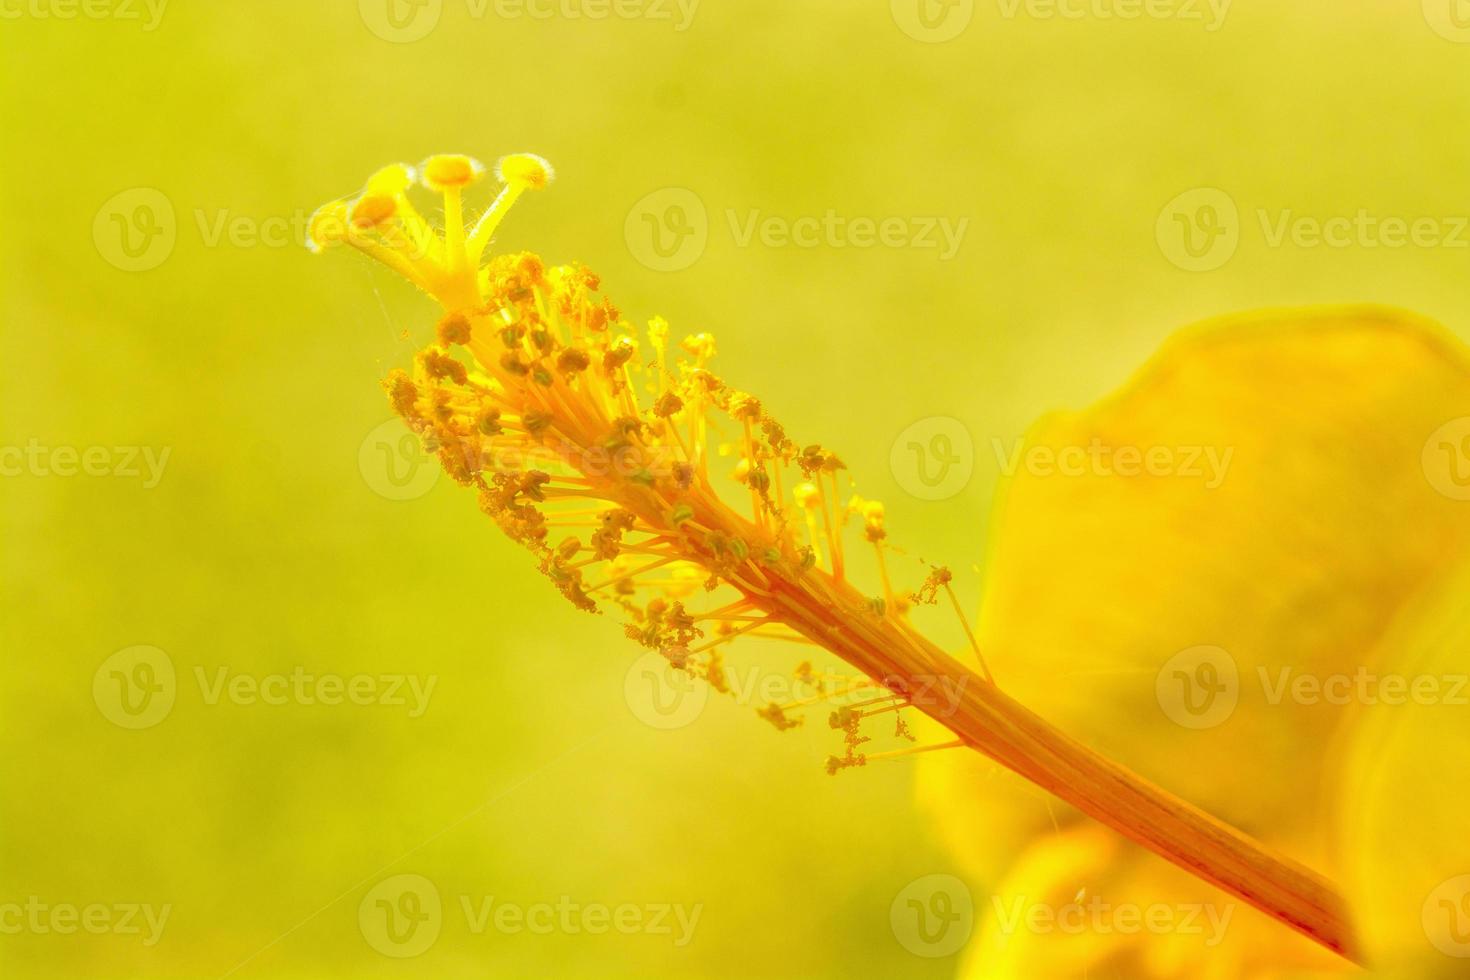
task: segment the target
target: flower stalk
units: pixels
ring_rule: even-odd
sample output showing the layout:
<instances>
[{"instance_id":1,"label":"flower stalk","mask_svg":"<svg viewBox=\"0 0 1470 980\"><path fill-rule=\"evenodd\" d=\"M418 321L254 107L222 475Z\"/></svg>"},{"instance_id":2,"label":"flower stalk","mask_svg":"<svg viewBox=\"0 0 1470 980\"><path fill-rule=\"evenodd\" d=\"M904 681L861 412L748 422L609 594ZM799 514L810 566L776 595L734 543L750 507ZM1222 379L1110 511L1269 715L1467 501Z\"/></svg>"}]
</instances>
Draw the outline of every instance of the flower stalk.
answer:
<instances>
[{"instance_id":1,"label":"flower stalk","mask_svg":"<svg viewBox=\"0 0 1470 980\"><path fill-rule=\"evenodd\" d=\"M1155 853L1351 960L1359 955L1344 903L1326 880L1061 733L924 637L910 622L910 609L945 596L958 609L947 570L937 567L914 593L903 593L890 578L883 507L855 496L842 501L843 463L820 445L798 445L755 397L726 385L710 369L716 341L703 333L670 348L667 323L651 320L642 337L600 293L598 278L580 265L548 267L530 252L483 258L499 223L519 196L549 184L552 168L537 156L519 153L499 161L500 194L476 220L467 220L464 194L486 171L467 156L435 156L417 168L399 164L379 170L360 195L326 205L312 218L310 244L315 251L346 243L383 262L439 301L444 310L434 341L417 353L412 371L394 371L384 382L391 404L457 482L478 492L480 506L511 537L535 553L541 570L574 605L587 611L620 610L628 636L665 657L671 666L729 691L723 660L731 645L744 635L781 639L826 650L858 670L865 680L832 688L805 663L798 670L818 696L758 710L780 730L801 724L800 709L856 691L864 699L833 712L831 725L842 732L847 750L827 762L831 773L901 753L864 753L864 721L893 714L895 736L911 738L904 711L921 711L954 733L957 743L982 753ZM867 594L851 582L844 538L853 524L874 551L882 592ZM446 229L435 232L419 214L408 194L419 183L442 195ZM924 695L938 687L955 695L942 699Z\"/></svg>"}]
</instances>

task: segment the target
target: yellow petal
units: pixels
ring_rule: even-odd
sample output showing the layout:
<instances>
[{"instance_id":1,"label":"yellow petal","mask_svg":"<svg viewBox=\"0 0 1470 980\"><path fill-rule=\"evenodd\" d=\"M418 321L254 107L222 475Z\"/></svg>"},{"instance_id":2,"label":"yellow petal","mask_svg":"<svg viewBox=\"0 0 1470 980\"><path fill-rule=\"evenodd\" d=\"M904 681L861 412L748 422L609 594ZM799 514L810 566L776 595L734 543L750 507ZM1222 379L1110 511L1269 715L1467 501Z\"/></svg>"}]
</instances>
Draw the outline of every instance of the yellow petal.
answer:
<instances>
[{"instance_id":1,"label":"yellow petal","mask_svg":"<svg viewBox=\"0 0 1470 980\"><path fill-rule=\"evenodd\" d=\"M1238 900L1205 887L1197 879L1129 845L1098 825L1085 824L1036 838L1020 852L996 890L976 905L976 936L967 947L959 975L964 980L1030 980L1036 978L1126 977L1130 980L1300 980L1345 977L1358 972L1350 964L1310 942L1283 933L1279 923Z\"/></svg>"},{"instance_id":2,"label":"yellow petal","mask_svg":"<svg viewBox=\"0 0 1470 980\"><path fill-rule=\"evenodd\" d=\"M998 508L985 567L986 592L978 635L999 685L1063 729L1242 828L1328 873L1326 820L1336 804L1326 785L1331 743L1350 712L1321 698L1305 704L1291 685L1376 666L1381 642L1400 616L1453 575L1470 542L1470 504L1456 497L1456 476L1427 451L1451 421L1470 415L1470 363L1461 345L1435 324L1379 307L1255 313L1204 324L1181 333L1116 394L1084 412L1045 417L1028 436ZM994 883L1008 854L1054 826L1045 801L984 761L953 752L932 754L920 762L920 794L974 875ZM1063 827L1073 819L1060 804L1050 804Z\"/></svg>"},{"instance_id":3,"label":"yellow petal","mask_svg":"<svg viewBox=\"0 0 1470 980\"><path fill-rule=\"evenodd\" d=\"M1087 926L1084 903L1088 886L1095 887L1115 857L1122 841L1100 826L1086 826L1040 838L1018 854L1001 884L976 907L977 934L968 947L960 976L977 980L1029 980L1034 977L1065 977L1082 975L1088 967L1106 959L1117 949L1121 937Z\"/></svg>"},{"instance_id":4,"label":"yellow petal","mask_svg":"<svg viewBox=\"0 0 1470 980\"><path fill-rule=\"evenodd\" d=\"M1342 878L1378 967L1426 980L1470 975L1470 747L1470 610L1465 601L1470 581L1468 572L1404 617L1384 642L1382 676L1404 678L1404 683L1359 708L1343 760L1335 828Z\"/></svg>"}]
</instances>

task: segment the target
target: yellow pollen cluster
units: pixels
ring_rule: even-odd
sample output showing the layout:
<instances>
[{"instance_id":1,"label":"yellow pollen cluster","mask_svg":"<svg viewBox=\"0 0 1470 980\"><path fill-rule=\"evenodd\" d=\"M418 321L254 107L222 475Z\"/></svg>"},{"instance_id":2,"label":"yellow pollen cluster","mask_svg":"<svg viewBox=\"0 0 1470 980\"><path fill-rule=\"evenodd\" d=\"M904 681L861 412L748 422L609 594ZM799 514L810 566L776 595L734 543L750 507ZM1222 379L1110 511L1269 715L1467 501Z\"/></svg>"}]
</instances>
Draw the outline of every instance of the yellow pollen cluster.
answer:
<instances>
[{"instance_id":1,"label":"yellow pollen cluster","mask_svg":"<svg viewBox=\"0 0 1470 980\"><path fill-rule=\"evenodd\" d=\"M509 536L537 553L541 570L575 606L590 611L613 606L624 612L629 637L665 656L671 664L725 690L724 647L749 634L833 647L836 635L852 631L842 617L856 617L876 634L904 629L909 600L894 597L884 560L883 506L857 497L840 504L841 460L820 446L795 444L757 398L728 386L709 369L717 345L710 333L693 334L670 348L668 323L655 317L641 335L599 291L599 278L578 264L548 267L532 253L484 256L491 235L522 191L546 187L553 170L541 157L519 153L498 161L499 194L478 218L467 220L463 191L483 179L488 169L466 155L435 155L417 167L396 163L373 174L360 194L324 205L311 220L310 245L316 251L345 242L400 272L444 306L433 342L417 353L412 371L393 371L384 382L391 404L457 482L477 490L481 507ZM846 753L831 769L864 764L856 725L866 713L896 711L907 703L887 683L874 657L854 660L868 676L855 685L809 674L802 680L814 697L757 710L780 730L799 724L795 709L860 693L869 699L841 710ZM843 531L858 522L882 569L883 594L862 596L845 580ZM419 185L443 196L443 232L430 227L408 197ZM721 477L749 504L738 509L725 501L711 476L711 447L737 458Z\"/></svg>"}]
</instances>

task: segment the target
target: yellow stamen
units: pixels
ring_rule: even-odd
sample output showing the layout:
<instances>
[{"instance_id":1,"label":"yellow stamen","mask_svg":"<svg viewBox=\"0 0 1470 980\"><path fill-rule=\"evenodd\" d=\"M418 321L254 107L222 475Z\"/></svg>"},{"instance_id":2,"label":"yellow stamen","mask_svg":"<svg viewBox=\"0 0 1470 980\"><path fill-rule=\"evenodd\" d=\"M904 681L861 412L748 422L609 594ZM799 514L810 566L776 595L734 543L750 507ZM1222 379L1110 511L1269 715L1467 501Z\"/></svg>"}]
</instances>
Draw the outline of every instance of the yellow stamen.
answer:
<instances>
[{"instance_id":1,"label":"yellow stamen","mask_svg":"<svg viewBox=\"0 0 1470 980\"><path fill-rule=\"evenodd\" d=\"M945 581L943 586L950 599L955 612L960 621L967 638L987 681L994 684L994 679L961 605L950 583Z\"/></svg>"},{"instance_id":2,"label":"yellow stamen","mask_svg":"<svg viewBox=\"0 0 1470 980\"><path fill-rule=\"evenodd\" d=\"M527 154L501 160L502 193L466 237L463 194L484 170L468 156L432 156L415 176L445 197L443 243L421 224L406 195L413 170L398 164L375 173L363 195L324 206L311 220L310 243L315 251L343 241L390 266L436 298L446 310L434 342L416 358L412 372L396 371L384 382L392 405L458 483L475 490L482 510L540 558L541 571L580 609L616 608L628 612L627 633L680 668L728 691L719 648L749 634L821 646L891 693L833 715L846 749L827 763L830 772L894 755L863 756L862 715L895 713L897 737L911 737L900 707L920 708L970 746L1164 857L1348 957L1357 950L1342 902L1329 883L1056 730L920 634L902 614L887 575L881 505L861 507L865 536L877 546L887 614L874 615L873 601L844 580L843 527L851 515L839 505L839 459L816 444L800 449L753 399L731 390L706 368L716 349L709 334L692 335L679 346L687 358L670 367L662 356L666 326L649 329L658 358L660 405L643 406L633 383L637 350L630 326L600 292L599 278L579 265L548 267L530 252L479 259L498 223L518 196L551 180L550 166ZM709 475L709 428L733 422L743 428L744 478L757 498L752 519L732 508ZM774 521L762 473L793 465L802 471L794 499L805 514L811 548L800 548L785 521ZM942 711L914 696L938 681L955 695ZM716 593L717 614L684 609L702 591ZM582 575L597 566L606 568L602 582L588 587ZM825 537L832 573L817 567ZM672 565L670 574L653 583L645 574ZM578 513L559 499L588 500ZM520 459L500 455L509 446L526 454ZM586 531L563 540L557 529ZM790 721L773 708L778 728Z\"/></svg>"},{"instance_id":3,"label":"yellow stamen","mask_svg":"<svg viewBox=\"0 0 1470 980\"><path fill-rule=\"evenodd\" d=\"M941 743L912 747L880 753L865 755L866 761L870 762L879 761L891 761L922 753L959 748L966 744L960 740L954 740Z\"/></svg>"},{"instance_id":4,"label":"yellow stamen","mask_svg":"<svg viewBox=\"0 0 1470 980\"><path fill-rule=\"evenodd\" d=\"M541 157L531 154L514 154L501 158L496 167L497 177L505 184L489 209L482 215L470 235L467 245L468 258L471 263L478 264L499 223L524 191L530 189L537 190L545 188L554 177L554 171L550 164Z\"/></svg>"}]
</instances>

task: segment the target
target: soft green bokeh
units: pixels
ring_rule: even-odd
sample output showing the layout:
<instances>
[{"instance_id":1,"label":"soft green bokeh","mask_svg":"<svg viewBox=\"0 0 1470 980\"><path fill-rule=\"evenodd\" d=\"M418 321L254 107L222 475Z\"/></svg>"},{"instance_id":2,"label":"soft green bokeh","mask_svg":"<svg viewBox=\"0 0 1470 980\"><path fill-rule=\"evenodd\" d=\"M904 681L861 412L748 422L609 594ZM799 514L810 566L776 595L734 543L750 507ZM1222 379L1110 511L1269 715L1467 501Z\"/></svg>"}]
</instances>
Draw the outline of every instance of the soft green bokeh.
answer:
<instances>
[{"instance_id":1,"label":"soft green bokeh","mask_svg":"<svg viewBox=\"0 0 1470 980\"><path fill-rule=\"evenodd\" d=\"M927 44L902 32L884 1L705 0L684 32L669 21L471 16L466 0L445 0L438 28L416 43L389 43L368 30L355 2L169 3L154 31L135 20L52 17L68 0L5 0L0 28L5 228L0 446L138 446L171 451L162 479L43 475L32 466L0 480L3 789L0 793L0 902L170 904L171 916L157 946L130 935L0 934L5 977L724 976L949 976L955 960L914 957L892 935L888 905L913 878L954 869L914 807L903 764L826 777L818 763L838 742L821 724L779 735L743 705L716 698L692 726L664 733L639 721L623 695L635 651L612 620L576 614L446 479L416 501L385 500L359 471L359 448L389 413L376 381L428 334L432 304L357 256L312 257L290 237L265 245L212 237L221 215L272 234L389 161L438 151L543 153L558 166L557 183L517 207L498 244L590 263L632 319L663 313L677 332L715 331L723 376L762 395L795 435L839 449L866 494L886 500L893 539L912 555L951 563L970 597L1003 446L1045 409L1085 403L1115 386L1178 324L1236 309L1317 302L1383 301L1470 328L1470 231L1458 228L1458 247L1271 246L1259 215L1435 217L1446 234L1470 211L1469 46L1440 37L1414 3L1235 2L1218 31L1180 20L1044 19L986 1L954 41ZM194 668L259 676L302 668L316 674L414 674L438 678L422 718L396 707L205 703ZM660 936L471 932L459 896L508 901L703 905L691 943ZM953 259L920 248L742 247L731 228L760 213L968 220ZM442 935L420 958L381 957L359 932L358 905L376 881L401 872L427 875L446 901ZM178 699L166 720L138 732L113 725L93 701L93 674L112 653L142 643L163 649L179 671ZM623 234L630 207L665 186L692 189L709 213L709 247L686 269L660 273L641 263ZM1154 235L1161 208L1196 187L1222 188L1240 209L1238 252L1214 271L1181 271ZM94 219L112 195L138 186L162 191L176 212L177 246L156 269L123 272L94 244ZM898 433L934 415L958 418L972 435L973 478L947 500L918 500L889 460ZM737 668L791 669L795 648L752 644L732 654Z\"/></svg>"}]
</instances>

